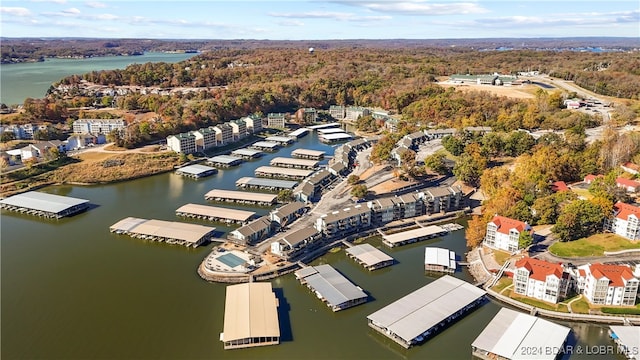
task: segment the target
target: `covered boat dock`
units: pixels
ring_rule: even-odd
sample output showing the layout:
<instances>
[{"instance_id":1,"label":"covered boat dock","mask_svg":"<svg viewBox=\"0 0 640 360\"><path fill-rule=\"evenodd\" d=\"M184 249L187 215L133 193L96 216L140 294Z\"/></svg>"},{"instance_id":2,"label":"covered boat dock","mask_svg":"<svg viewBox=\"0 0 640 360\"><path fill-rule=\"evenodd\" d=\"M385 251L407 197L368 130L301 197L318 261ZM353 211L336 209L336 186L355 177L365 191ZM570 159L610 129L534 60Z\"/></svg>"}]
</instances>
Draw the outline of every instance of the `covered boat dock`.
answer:
<instances>
[{"instance_id":1,"label":"covered boat dock","mask_svg":"<svg viewBox=\"0 0 640 360\"><path fill-rule=\"evenodd\" d=\"M291 154L292 157L306 159L316 160L320 160L324 158L325 152L323 151L305 149L299 148L300 149L293 150Z\"/></svg>"},{"instance_id":2,"label":"covered boat dock","mask_svg":"<svg viewBox=\"0 0 640 360\"><path fill-rule=\"evenodd\" d=\"M254 149L246 148L241 149L233 150L231 153L232 156L239 157L245 160L248 160L258 158L264 154L262 151Z\"/></svg>"},{"instance_id":3,"label":"covered boat dock","mask_svg":"<svg viewBox=\"0 0 640 360\"><path fill-rule=\"evenodd\" d=\"M254 189L270 191L278 192L282 190L293 190L297 186L298 182L296 181L273 179L262 178L248 177L242 177L235 182L236 186L243 189Z\"/></svg>"},{"instance_id":4,"label":"covered boat dock","mask_svg":"<svg viewBox=\"0 0 640 360\"><path fill-rule=\"evenodd\" d=\"M317 130L318 134L322 135L329 134L341 133L345 133L345 131L343 129L339 128L322 128L324 129L319 129Z\"/></svg>"},{"instance_id":5,"label":"covered boat dock","mask_svg":"<svg viewBox=\"0 0 640 360\"><path fill-rule=\"evenodd\" d=\"M295 140L289 137L285 136L270 136L272 137L268 137L264 140L268 141L275 142L281 145L290 145L294 143L296 141Z\"/></svg>"},{"instance_id":6,"label":"covered boat dock","mask_svg":"<svg viewBox=\"0 0 640 360\"><path fill-rule=\"evenodd\" d=\"M349 134L342 132L338 132L340 133L327 134L323 134L319 135L320 142L321 141L325 143L331 143L349 140L353 138L353 136Z\"/></svg>"},{"instance_id":7,"label":"covered boat dock","mask_svg":"<svg viewBox=\"0 0 640 360\"><path fill-rule=\"evenodd\" d=\"M317 297L327 304L334 312L346 309L366 302L369 296L361 289L352 283L345 277L332 267L326 264L312 267L306 267L295 272L296 277L302 284L307 286Z\"/></svg>"},{"instance_id":8,"label":"covered boat dock","mask_svg":"<svg viewBox=\"0 0 640 360\"><path fill-rule=\"evenodd\" d=\"M390 247L400 246L425 240L443 236L448 234L448 230L440 226L434 225L423 227L420 228L383 236L383 244L384 244Z\"/></svg>"},{"instance_id":9,"label":"covered boat dock","mask_svg":"<svg viewBox=\"0 0 640 360\"><path fill-rule=\"evenodd\" d=\"M266 282L262 283L251 282L247 283L227 286L226 291L224 321L223 331L220 335L220 339L224 344L224 349L235 349L279 344L280 336L279 320L277 311L278 301L272 289L271 283Z\"/></svg>"},{"instance_id":10,"label":"covered boat dock","mask_svg":"<svg viewBox=\"0 0 640 360\"><path fill-rule=\"evenodd\" d=\"M120 221L110 227L110 231L114 233L128 235L132 237L153 241L166 242L170 244L177 244L192 247L196 247L206 242L212 238L215 228L201 225L187 223L148 219L137 218L133 217L128 217Z\"/></svg>"},{"instance_id":11,"label":"covered boat dock","mask_svg":"<svg viewBox=\"0 0 640 360\"><path fill-rule=\"evenodd\" d=\"M219 155L207 159L206 162L207 164L218 167L226 167L224 168L240 165L243 161L243 159L238 157L226 155Z\"/></svg>"},{"instance_id":12,"label":"covered boat dock","mask_svg":"<svg viewBox=\"0 0 640 360\"><path fill-rule=\"evenodd\" d=\"M277 195L273 194L269 194L229 190L213 189L205 194L205 199L211 201L227 202L245 204L268 206L273 205L276 201Z\"/></svg>"},{"instance_id":13,"label":"covered boat dock","mask_svg":"<svg viewBox=\"0 0 640 360\"><path fill-rule=\"evenodd\" d=\"M483 302L485 297L485 291L466 282L449 275L446 275L367 316L369 326L384 335L406 348L417 345L446 327L453 321L463 316Z\"/></svg>"},{"instance_id":14,"label":"covered boat dock","mask_svg":"<svg viewBox=\"0 0 640 360\"><path fill-rule=\"evenodd\" d=\"M49 218L54 218L59 219L66 216L70 216L86 210L89 206L89 200L51 194L35 191L31 191L11 196L0 201L0 208L10 211L17 212Z\"/></svg>"},{"instance_id":15,"label":"covered boat dock","mask_svg":"<svg viewBox=\"0 0 640 360\"><path fill-rule=\"evenodd\" d=\"M255 171L255 175L258 176L272 178L279 178L295 180L301 180L307 177L313 173L313 170L284 168L269 166L260 166Z\"/></svg>"},{"instance_id":16,"label":"covered boat dock","mask_svg":"<svg viewBox=\"0 0 640 360\"><path fill-rule=\"evenodd\" d=\"M390 256L376 248L370 244L364 243L365 244L356 245L345 250L348 256L370 271L392 265L394 263L394 259Z\"/></svg>"},{"instance_id":17,"label":"covered boat dock","mask_svg":"<svg viewBox=\"0 0 640 360\"><path fill-rule=\"evenodd\" d=\"M270 165L280 167L302 169L314 169L318 167L318 160L303 159L295 158L279 157L275 157L270 161Z\"/></svg>"},{"instance_id":18,"label":"covered boat dock","mask_svg":"<svg viewBox=\"0 0 640 360\"><path fill-rule=\"evenodd\" d=\"M176 215L193 218L203 219L216 222L220 222L230 224L240 224L244 225L254 217L256 213L251 211L246 211L228 208L189 203L189 204L184 205L176 210Z\"/></svg>"},{"instance_id":19,"label":"covered boat dock","mask_svg":"<svg viewBox=\"0 0 640 360\"><path fill-rule=\"evenodd\" d=\"M425 271L430 272L437 272L454 273L457 267L456 256L455 252L448 249L433 247L425 247Z\"/></svg>"},{"instance_id":20,"label":"covered boat dock","mask_svg":"<svg viewBox=\"0 0 640 360\"><path fill-rule=\"evenodd\" d=\"M251 145L251 148L258 150L264 151L268 151L272 152L277 150L280 146L281 145L277 142L269 141L259 141Z\"/></svg>"},{"instance_id":21,"label":"covered boat dock","mask_svg":"<svg viewBox=\"0 0 640 360\"><path fill-rule=\"evenodd\" d=\"M212 167L196 164L190 165L182 167L176 170L176 174L196 179L204 177L210 176L217 173L217 169Z\"/></svg>"},{"instance_id":22,"label":"covered boat dock","mask_svg":"<svg viewBox=\"0 0 640 360\"><path fill-rule=\"evenodd\" d=\"M307 126L308 129L313 130L321 129L325 128L336 127L340 126L340 123L336 122L332 122L334 123L321 124L317 125Z\"/></svg>"},{"instance_id":23,"label":"covered boat dock","mask_svg":"<svg viewBox=\"0 0 640 360\"><path fill-rule=\"evenodd\" d=\"M288 134L287 136L294 138L298 138L303 137L311 130L307 128L300 128Z\"/></svg>"}]
</instances>

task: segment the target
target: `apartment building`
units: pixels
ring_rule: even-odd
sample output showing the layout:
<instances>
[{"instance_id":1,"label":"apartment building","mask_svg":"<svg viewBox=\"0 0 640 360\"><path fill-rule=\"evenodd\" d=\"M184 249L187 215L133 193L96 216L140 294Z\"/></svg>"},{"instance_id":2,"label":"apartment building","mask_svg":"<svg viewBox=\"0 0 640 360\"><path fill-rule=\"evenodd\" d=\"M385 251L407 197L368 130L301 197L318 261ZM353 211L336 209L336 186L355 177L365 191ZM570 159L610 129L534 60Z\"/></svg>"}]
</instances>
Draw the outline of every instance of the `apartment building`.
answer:
<instances>
[{"instance_id":1,"label":"apartment building","mask_svg":"<svg viewBox=\"0 0 640 360\"><path fill-rule=\"evenodd\" d=\"M316 219L315 228L329 238L346 236L368 228L372 225L372 213L368 206L356 205L355 206L323 215Z\"/></svg>"},{"instance_id":2,"label":"apartment building","mask_svg":"<svg viewBox=\"0 0 640 360\"><path fill-rule=\"evenodd\" d=\"M217 146L216 137L216 132L210 127L206 128L201 128L193 132L194 137L195 135L196 151L202 151L209 148Z\"/></svg>"},{"instance_id":3,"label":"apartment building","mask_svg":"<svg viewBox=\"0 0 640 360\"><path fill-rule=\"evenodd\" d=\"M216 138L217 146L223 146L229 144L233 142L233 130L231 126L226 123L216 125L212 128L216 134Z\"/></svg>"},{"instance_id":4,"label":"apartment building","mask_svg":"<svg viewBox=\"0 0 640 360\"><path fill-rule=\"evenodd\" d=\"M123 131L126 127L126 122L122 119L80 119L73 122L72 128L74 133L104 134L107 134L114 130L119 130Z\"/></svg>"},{"instance_id":5,"label":"apartment building","mask_svg":"<svg viewBox=\"0 0 640 360\"><path fill-rule=\"evenodd\" d=\"M233 139L234 141L238 141L245 138L247 135L247 128L246 123L244 120L240 119L235 119L237 120L231 120L228 124L231 126Z\"/></svg>"},{"instance_id":6,"label":"apartment building","mask_svg":"<svg viewBox=\"0 0 640 360\"><path fill-rule=\"evenodd\" d=\"M368 108L356 106L349 106L345 108L345 114L344 119L350 121L354 121L358 120L359 117L370 115L371 112Z\"/></svg>"},{"instance_id":7,"label":"apartment building","mask_svg":"<svg viewBox=\"0 0 640 360\"><path fill-rule=\"evenodd\" d=\"M334 119L341 120L345 118L345 114L346 110L344 106L338 105L334 105L330 106L329 111L330 116L334 118Z\"/></svg>"},{"instance_id":8,"label":"apartment building","mask_svg":"<svg viewBox=\"0 0 640 360\"><path fill-rule=\"evenodd\" d=\"M578 288L591 303L597 305L634 306L636 301L640 274L640 270L637 265L635 271L628 265L619 265L595 263L583 265L578 267L574 274Z\"/></svg>"},{"instance_id":9,"label":"apartment building","mask_svg":"<svg viewBox=\"0 0 640 360\"><path fill-rule=\"evenodd\" d=\"M519 248L519 240L520 234L526 231L531 232L531 227L526 223L518 220L496 215L487 225L487 229L485 238L483 244L490 247L511 252L516 252Z\"/></svg>"},{"instance_id":10,"label":"apartment building","mask_svg":"<svg viewBox=\"0 0 640 360\"><path fill-rule=\"evenodd\" d=\"M614 216L610 219L605 219L605 229L633 241L640 239L640 207L620 202L617 202L614 206Z\"/></svg>"},{"instance_id":11,"label":"apartment building","mask_svg":"<svg viewBox=\"0 0 640 360\"><path fill-rule=\"evenodd\" d=\"M189 132L190 133L183 133L175 135L171 135L167 137L167 146L172 150L178 153L190 154L196 152L196 138L193 133Z\"/></svg>"},{"instance_id":12,"label":"apartment building","mask_svg":"<svg viewBox=\"0 0 640 360\"><path fill-rule=\"evenodd\" d=\"M270 128L277 128L281 129L285 128L285 114L281 113L269 113L267 116L267 127Z\"/></svg>"},{"instance_id":13,"label":"apartment building","mask_svg":"<svg viewBox=\"0 0 640 360\"><path fill-rule=\"evenodd\" d=\"M566 297L568 292L570 281L569 274L565 272L562 264L556 264L532 258L526 257L516 261L513 279L514 293L552 303L556 303Z\"/></svg>"},{"instance_id":14,"label":"apartment building","mask_svg":"<svg viewBox=\"0 0 640 360\"><path fill-rule=\"evenodd\" d=\"M434 187L424 190L424 196L422 197L424 204L425 213L427 214L442 213L461 209L464 205L462 190L456 186L451 186L449 187Z\"/></svg>"},{"instance_id":15,"label":"apartment building","mask_svg":"<svg viewBox=\"0 0 640 360\"><path fill-rule=\"evenodd\" d=\"M261 132L263 128L262 124L262 120L259 116L255 115L251 115L247 116L242 118L242 119L245 123L247 131L247 132L252 133L257 133Z\"/></svg>"}]
</instances>

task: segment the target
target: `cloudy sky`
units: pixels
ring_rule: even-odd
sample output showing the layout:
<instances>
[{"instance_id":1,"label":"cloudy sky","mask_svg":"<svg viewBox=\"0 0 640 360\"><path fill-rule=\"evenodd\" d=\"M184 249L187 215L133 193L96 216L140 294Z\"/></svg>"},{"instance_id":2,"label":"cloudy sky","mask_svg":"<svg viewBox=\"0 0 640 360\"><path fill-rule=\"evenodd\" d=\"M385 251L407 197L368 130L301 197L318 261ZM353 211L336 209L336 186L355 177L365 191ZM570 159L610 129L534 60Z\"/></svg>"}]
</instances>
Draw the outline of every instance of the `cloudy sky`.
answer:
<instances>
[{"instance_id":1,"label":"cloudy sky","mask_svg":"<svg viewBox=\"0 0 640 360\"><path fill-rule=\"evenodd\" d=\"M510 37L550 37L607 36L640 37L640 1L636 0L568 0L555 1L549 0L526 1L512 0L491 1L473 0L350 0L334 1L300 0L278 1L219 0L181 1L155 0L103 1L53 0L1 0L0 5L0 34L5 37L94 37L119 38L241 39L308 40L327 39L391 39L395 38L418 39Z\"/></svg>"}]
</instances>

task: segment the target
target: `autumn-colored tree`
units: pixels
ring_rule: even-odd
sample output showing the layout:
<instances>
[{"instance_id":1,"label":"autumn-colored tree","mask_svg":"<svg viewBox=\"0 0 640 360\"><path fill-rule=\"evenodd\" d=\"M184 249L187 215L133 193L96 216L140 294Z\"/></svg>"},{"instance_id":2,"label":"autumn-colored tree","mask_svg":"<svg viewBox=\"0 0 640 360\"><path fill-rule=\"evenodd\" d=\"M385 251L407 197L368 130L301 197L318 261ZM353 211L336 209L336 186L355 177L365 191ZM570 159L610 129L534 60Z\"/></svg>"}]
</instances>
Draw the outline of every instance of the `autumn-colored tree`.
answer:
<instances>
[{"instance_id":1,"label":"autumn-colored tree","mask_svg":"<svg viewBox=\"0 0 640 360\"><path fill-rule=\"evenodd\" d=\"M359 183L360 182L360 178L358 175L352 174L347 179L347 183L351 185L354 185Z\"/></svg>"},{"instance_id":2,"label":"autumn-colored tree","mask_svg":"<svg viewBox=\"0 0 640 360\"><path fill-rule=\"evenodd\" d=\"M424 159L424 163L425 167L438 174L443 175L448 174L449 170L445 163L445 159L446 159L445 155L441 152L437 152L428 156Z\"/></svg>"},{"instance_id":3,"label":"autumn-colored tree","mask_svg":"<svg viewBox=\"0 0 640 360\"><path fill-rule=\"evenodd\" d=\"M493 167L485 170L482 175L480 179L480 187L486 196L491 198L495 196L499 190L509 185L509 181L511 173L508 168L504 167Z\"/></svg>"},{"instance_id":4,"label":"autumn-colored tree","mask_svg":"<svg viewBox=\"0 0 640 360\"><path fill-rule=\"evenodd\" d=\"M357 184L359 185L354 185L350 193L353 197L355 197L359 199L362 199L366 197L368 193L368 189L366 185L362 184Z\"/></svg>"},{"instance_id":5,"label":"autumn-colored tree","mask_svg":"<svg viewBox=\"0 0 640 360\"><path fill-rule=\"evenodd\" d=\"M467 246L472 248L477 246L481 244L484 239L486 232L487 225L487 221L480 216L475 215L468 221L467 228L465 231L466 242Z\"/></svg>"}]
</instances>

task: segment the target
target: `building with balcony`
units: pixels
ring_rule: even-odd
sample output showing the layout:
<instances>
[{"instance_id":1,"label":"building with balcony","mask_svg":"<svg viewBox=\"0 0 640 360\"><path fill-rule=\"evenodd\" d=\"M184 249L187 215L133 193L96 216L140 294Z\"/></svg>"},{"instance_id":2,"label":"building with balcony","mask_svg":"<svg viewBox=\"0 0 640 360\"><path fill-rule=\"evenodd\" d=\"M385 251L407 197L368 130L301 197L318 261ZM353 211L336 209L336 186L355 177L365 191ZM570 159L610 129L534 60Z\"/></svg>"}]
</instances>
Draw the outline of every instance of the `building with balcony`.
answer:
<instances>
[{"instance_id":1,"label":"building with balcony","mask_svg":"<svg viewBox=\"0 0 640 360\"><path fill-rule=\"evenodd\" d=\"M562 264L556 264L532 258L526 257L516 261L513 279L514 293L552 303L556 303L566 297L569 287L570 279L569 274L565 272Z\"/></svg>"},{"instance_id":2,"label":"building with balcony","mask_svg":"<svg viewBox=\"0 0 640 360\"><path fill-rule=\"evenodd\" d=\"M628 265L619 265L595 263L579 266L574 273L574 277L578 285L578 289L585 297L590 302L595 305L634 306L636 302L640 273L639 266L636 266L635 271Z\"/></svg>"},{"instance_id":3,"label":"building with balcony","mask_svg":"<svg viewBox=\"0 0 640 360\"><path fill-rule=\"evenodd\" d=\"M285 128L285 114L283 113L269 113L267 116L267 127L270 128L274 128L281 129Z\"/></svg>"},{"instance_id":4,"label":"building with balcony","mask_svg":"<svg viewBox=\"0 0 640 360\"><path fill-rule=\"evenodd\" d=\"M614 206L614 216L610 219L605 219L605 230L607 230L633 241L640 239L640 207L620 202L617 202Z\"/></svg>"},{"instance_id":5,"label":"building with balcony","mask_svg":"<svg viewBox=\"0 0 640 360\"><path fill-rule=\"evenodd\" d=\"M216 132L210 127L206 128L201 128L192 132L195 137L196 149L198 151L202 151L216 146L217 142L216 141Z\"/></svg>"},{"instance_id":6,"label":"building with balcony","mask_svg":"<svg viewBox=\"0 0 640 360\"><path fill-rule=\"evenodd\" d=\"M196 152L196 138L193 133L189 132L190 133L183 133L175 135L171 135L167 137L167 146L172 150L178 153L189 154Z\"/></svg>"},{"instance_id":7,"label":"building with balcony","mask_svg":"<svg viewBox=\"0 0 640 360\"><path fill-rule=\"evenodd\" d=\"M234 141L238 141L245 138L247 135L247 128L246 123L244 120L240 119L235 119L237 120L232 120L228 122L232 129L232 133L233 139Z\"/></svg>"},{"instance_id":8,"label":"building with balcony","mask_svg":"<svg viewBox=\"0 0 640 360\"><path fill-rule=\"evenodd\" d=\"M372 211L366 206L360 205L356 205L352 207L343 209L342 211L335 211L331 213L322 215L316 219L315 228L329 238L347 236L372 226Z\"/></svg>"},{"instance_id":9,"label":"building with balcony","mask_svg":"<svg viewBox=\"0 0 640 360\"><path fill-rule=\"evenodd\" d=\"M213 127L213 131L215 131L216 135L216 140L217 146L223 146L229 144L233 142L233 130L231 126L226 123L222 123L224 124L219 124Z\"/></svg>"},{"instance_id":10,"label":"building with balcony","mask_svg":"<svg viewBox=\"0 0 640 360\"><path fill-rule=\"evenodd\" d=\"M526 223L518 220L496 215L487 225L487 229L485 238L483 244L490 247L510 252L516 252L519 248L519 244L520 234L524 232L532 232L531 227Z\"/></svg>"}]
</instances>

